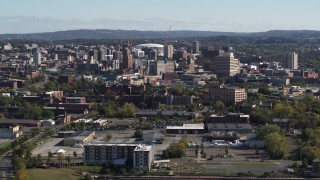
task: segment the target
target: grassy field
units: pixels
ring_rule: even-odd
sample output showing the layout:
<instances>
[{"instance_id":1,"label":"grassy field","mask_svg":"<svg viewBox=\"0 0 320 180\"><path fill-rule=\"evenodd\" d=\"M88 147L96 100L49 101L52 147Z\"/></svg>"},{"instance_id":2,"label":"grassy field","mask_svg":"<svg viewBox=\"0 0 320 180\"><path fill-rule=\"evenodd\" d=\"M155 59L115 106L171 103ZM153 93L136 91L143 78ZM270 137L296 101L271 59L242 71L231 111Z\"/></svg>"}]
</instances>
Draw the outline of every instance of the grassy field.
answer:
<instances>
[{"instance_id":1,"label":"grassy field","mask_svg":"<svg viewBox=\"0 0 320 180\"><path fill-rule=\"evenodd\" d=\"M11 142L5 142L0 144L0 149L8 147L11 145Z\"/></svg>"},{"instance_id":2,"label":"grassy field","mask_svg":"<svg viewBox=\"0 0 320 180\"><path fill-rule=\"evenodd\" d=\"M79 175L75 175L70 172L66 172L58 169L28 169L27 172L27 179L30 180L80 180L84 179L83 177Z\"/></svg>"}]
</instances>

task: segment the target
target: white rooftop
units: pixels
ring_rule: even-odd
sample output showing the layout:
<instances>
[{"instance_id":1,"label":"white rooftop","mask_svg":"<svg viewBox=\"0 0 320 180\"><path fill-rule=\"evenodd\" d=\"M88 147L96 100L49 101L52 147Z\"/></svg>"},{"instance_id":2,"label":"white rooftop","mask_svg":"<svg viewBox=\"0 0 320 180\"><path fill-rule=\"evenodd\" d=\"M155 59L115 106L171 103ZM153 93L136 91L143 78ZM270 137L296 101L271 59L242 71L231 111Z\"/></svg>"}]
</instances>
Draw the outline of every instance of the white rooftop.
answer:
<instances>
[{"instance_id":1,"label":"white rooftop","mask_svg":"<svg viewBox=\"0 0 320 180\"><path fill-rule=\"evenodd\" d=\"M164 45L151 43L146 43L148 44L140 44L135 47L142 48L157 48L162 47L163 49Z\"/></svg>"},{"instance_id":2,"label":"white rooftop","mask_svg":"<svg viewBox=\"0 0 320 180\"><path fill-rule=\"evenodd\" d=\"M139 144L134 150L135 151L150 151L152 147L153 146L143 145Z\"/></svg>"}]
</instances>

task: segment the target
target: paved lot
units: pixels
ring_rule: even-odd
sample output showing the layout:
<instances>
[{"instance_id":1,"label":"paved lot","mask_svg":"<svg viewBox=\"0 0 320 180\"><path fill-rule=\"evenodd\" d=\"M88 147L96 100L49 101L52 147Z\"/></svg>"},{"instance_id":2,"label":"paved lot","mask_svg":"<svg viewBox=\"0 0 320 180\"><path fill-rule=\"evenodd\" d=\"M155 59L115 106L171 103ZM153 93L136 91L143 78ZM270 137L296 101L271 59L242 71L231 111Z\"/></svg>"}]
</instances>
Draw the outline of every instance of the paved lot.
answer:
<instances>
[{"instance_id":1,"label":"paved lot","mask_svg":"<svg viewBox=\"0 0 320 180\"><path fill-rule=\"evenodd\" d=\"M263 162L258 159L250 159L250 161L243 160L243 159L221 158L210 160L200 160L196 162L192 159L188 158L182 159L175 159L169 163L171 168L175 171L194 172L198 173L215 174L213 173L228 174L242 172L248 172L250 171L254 173L275 172L281 171L288 167L294 163L294 161L282 160L264 160Z\"/></svg>"},{"instance_id":2,"label":"paved lot","mask_svg":"<svg viewBox=\"0 0 320 180\"><path fill-rule=\"evenodd\" d=\"M107 130L105 131L96 131L96 140L101 140L103 141L106 137L107 134L111 134L113 138L131 138L133 135L135 131L136 130ZM169 135L167 138L166 136L162 144L155 144L154 146L156 150L155 154L161 154L163 150L165 150L170 144L174 142L178 142L181 138L181 136L179 135ZM158 133L162 130L158 129L155 129L157 130L143 130L144 135L145 134L147 133L156 132Z\"/></svg>"},{"instance_id":3,"label":"paved lot","mask_svg":"<svg viewBox=\"0 0 320 180\"><path fill-rule=\"evenodd\" d=\"M33 156L34 155L40 154L45 157L48 156L48 152L50 151L54 153L58 151L60 149L62 149L66 151L65 155L68 155L73 156L73 152L76 151L78 155L78 157L81 156L82 158L83 148L75 148L67 146L61 146L59 143L64 139L62 138L50 138L50 139L46 141L42 144L38 145L32 152Z\"/></svg>"}]
</instances>

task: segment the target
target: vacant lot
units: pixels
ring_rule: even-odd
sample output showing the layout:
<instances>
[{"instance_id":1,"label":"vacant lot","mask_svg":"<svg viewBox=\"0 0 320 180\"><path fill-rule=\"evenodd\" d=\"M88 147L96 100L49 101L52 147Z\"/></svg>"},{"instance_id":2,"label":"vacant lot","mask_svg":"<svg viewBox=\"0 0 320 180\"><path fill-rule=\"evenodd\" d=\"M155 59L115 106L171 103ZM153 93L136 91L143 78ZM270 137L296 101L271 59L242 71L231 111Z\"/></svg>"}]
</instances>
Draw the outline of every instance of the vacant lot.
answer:
<instances>
[{"instance_id":1,"label":"vacant lot","mask_svg":"<svg viewBox=\"0 0 320 180\"><path fill-rule=\"evenodd\" d=\"M58 170L60 169L28 169L27 172L27 179L30 180L68 180L79 180L84 179L83 177L79 175L75 175L69 172Z\"/></svg>"}]
</instances>

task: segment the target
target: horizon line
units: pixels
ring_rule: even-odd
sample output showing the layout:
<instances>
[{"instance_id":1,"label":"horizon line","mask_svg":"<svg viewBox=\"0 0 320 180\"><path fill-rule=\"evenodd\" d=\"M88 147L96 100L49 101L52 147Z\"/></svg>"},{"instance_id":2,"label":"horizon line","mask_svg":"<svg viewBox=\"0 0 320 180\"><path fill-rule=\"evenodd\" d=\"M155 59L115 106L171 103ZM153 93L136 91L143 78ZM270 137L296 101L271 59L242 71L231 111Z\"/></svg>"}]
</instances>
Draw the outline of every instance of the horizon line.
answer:
<instances>
[{"instance_id":1,"label":"horizon line","mask_svg":"<svg viewBox=\"0 0 320 180\"><path fill-rule=\"evenodd\" d=\"M84 30L91 31L103 30L118 31L128 31L147 32L168 32L170 31L158 30L145 30L127 29L111 29L103 28L100 28L96 29L72 29L66 30L50 31L34 32L16 33L0 33L0 35L16 35L35 34L54 33L59 32L78 31ZM301 29L274 29L262 31L241 32L233 31L223 31L205 30L191 30L186 29L182 30L171 30L170 32L188 31L193 32L208 32L227 33L246 34L257 33L261 33L273 31L315 31L320 32L320 30Z\"/></svg>"}]
</instances>

